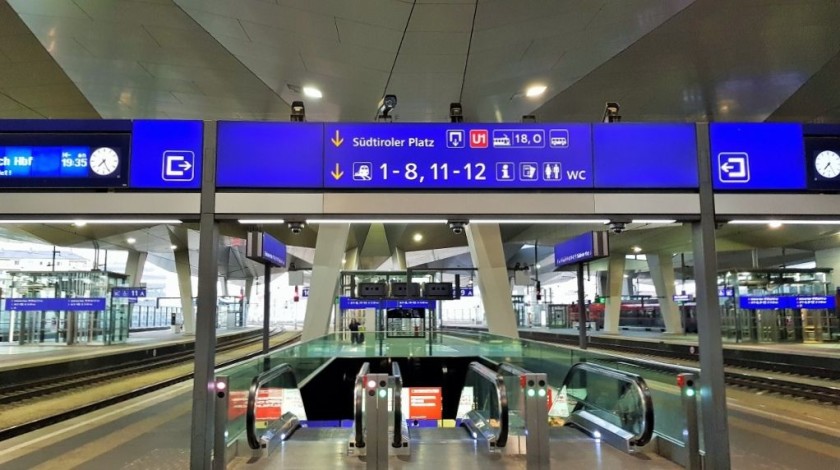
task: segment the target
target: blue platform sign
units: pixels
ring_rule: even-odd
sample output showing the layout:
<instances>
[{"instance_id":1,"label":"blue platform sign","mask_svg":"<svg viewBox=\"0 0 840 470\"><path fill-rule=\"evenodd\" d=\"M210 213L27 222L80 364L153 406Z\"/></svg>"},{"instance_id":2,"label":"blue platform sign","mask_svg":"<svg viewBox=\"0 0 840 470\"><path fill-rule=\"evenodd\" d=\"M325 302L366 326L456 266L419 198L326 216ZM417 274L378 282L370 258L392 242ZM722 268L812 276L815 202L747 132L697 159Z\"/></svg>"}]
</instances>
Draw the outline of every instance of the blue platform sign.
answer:
<instances>
[{"instance_id":1,"label":"blue platform sign","mask_svg":"<svg viewBox=\"0 0 840 470\"><path fill-rule=\"evenodd\" d=\"M246 257L258 262L271 265L275 267L285 267L287 262L287 246L269 234L261 231L247 233L246 243Z\"/></svg>"},{"instance_id":2,"label":"blue platform sign","mask_svg":"<svg viewBox=\"0 0 840 470\"><path fill-rule=\"evenodd\" d=\"M587 124L558 124L549 125L497 124L458 125L454 124L326 124L324 135L324 158L323 179L325 188L372 189L539 189L592 188L592 163L591 126Z\"/></svg>"},{"instance_id":3,"label":"blue platform sign","mask_svg":"<svg viewBox=\"0 0 840 470\"><path fill-rule=\"evenodd\" d=\"M754 190L806 190L806 174L803 129L800 124L782 123L711 123L710 128L710 145L713 188L717 190L745 191Z\"/></svg>"},{"instance_id":4,"label":"blue platform sign","mask_svg":"<svg viewBox=\"0 0 840 470\"><path fill-rule=\"evenodd\" d=\"M692 296L687 294L677 294L672 297L674 302L688 302L692 300Z\"/></svg>"},{"instance_id":5,"label":"blue platform sign","mask_svg":"<svg viewBox=\"0 0 840 470\"><path fill-rule=\"evenodd\" d=\"M308 286L304 286L301 290L301 297L306 298L310 297L309 296L310 291L310 287Z\"/></svg>"},{"instance_id":6,"label":"blue platform sign","mask_svg":"<svg viewBox=\"0 0 840 470\"><path fill-rule=\"evenodd\" d=\"M270 189L319 188L323 187L323 125L306 123L246 122L224 122L218 122L216 184L218 188L266 188Z\"/></svg>"},{"instance_id":7,"label":"blue platform sign","mask_svg":"<svg viewBox=\"0 0 840 470\"><path fill-rule=\"evenodd\" d=\"M718 289L718 297L734 297L734 287L725 287L719 286Z\"/></svg>"},{"instance_id":8,"label":"blue platform sign","mask_svg":"<svg viewBox=\"0 0 840 470\"><path fill-rule=\"evenodd\" d=\"M143 189L186 189L200 189L203 163L203 125L202 121L154 120L133 120L130 183L130 188Z\"/></svg>"},{"instance_id":9,"label":"blue platform sign","mask_svg":"<svg viewBox=\"0 0 840 470\"><path fill-rule=\"evenodd\" d=\"M403 300L391 299L357 299L341 296L339 299L339 308L343 310L352 309L381 309L404 308L414 308L435 309L435 301L416 299L407 299Z\"/></svg>"},{"instance_id":10,"label":"blue platform sign","mask_svg":"<svg viewBox=\"0 0 840 470\"><path fill-rule=\"evenodd\" d=\"M836 305L836 298L833 296L741 296L739 299L739 305L741 309L834 309Z\"/></svg>"},{"instance_id":11,"label":"blue platform sign","mask_svg":"<svg viewBox=\"0 0 840 470\"><path fill-rule=\"evenodd\" d=\"M130 299L143 298L147 296L147 291L145 287L111 287L111 294L112 298L128 298Z\"/></svg>"},{"instance_id":12,"label":"blue platform sign","mask_svg":"<svg viewBox=\"0 0 840 470\"><path fill-rule=\"evenodd\" d=\"M611 124L594 124L594 186L599 189L617 188L636 188L640 189L661 188L697 188L699 184L696 132L693 124L673 124L611 123Z\"/></svg>"},{"instance_id":13,"label":"blue platform sign","mask_svg":"<svg viewBox=\"0 0 840 470\"><path fill-rule=\"evenodd\" d=\"M106 308L106 298L8 298L5 303L5 309L11 311L104 311Z\"/></svg>"},{"instance_id":14,"label":"blue platform sign","mask_svg":"<svg viewBox=\"0 0 840 470\"><path fill-rule=\"evenodd\" d=\"M460 290L460 297L473 297L474 295L474 291L473 287L461 287Z\"/></svg>"},{"instance_id":15,"label":"blue platform sign","mask_svg":"<svg viewBox=\"0 0 840 470\"><path fill-rule=\"evenodd\" d=\"M558 268L574 264L582 263L609 256L608 239L608 233L604 231L590 231L555 245L554 249L555 261L555 267Z\"/></svg>"}]
</instances>

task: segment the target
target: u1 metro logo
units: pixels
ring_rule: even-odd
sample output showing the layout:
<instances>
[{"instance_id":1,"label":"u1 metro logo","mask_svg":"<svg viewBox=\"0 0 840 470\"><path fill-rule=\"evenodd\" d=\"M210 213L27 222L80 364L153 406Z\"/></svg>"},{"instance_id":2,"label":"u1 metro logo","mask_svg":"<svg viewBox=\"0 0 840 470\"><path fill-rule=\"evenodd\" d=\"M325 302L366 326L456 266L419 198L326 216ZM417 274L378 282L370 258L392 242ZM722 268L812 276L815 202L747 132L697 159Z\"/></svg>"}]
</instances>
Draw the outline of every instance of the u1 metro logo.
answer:
<instances>
[{"instance_id":1,"label":"u1 metro logo","mask_svg":"<svg viewBox=\"0 0 840 470\"><path fill-rule=\"evenodd\" d=\"M476 130L470 130L470 148L487 148L489 145L489 130L480 129Z\"/></svg>"}]
</instances>

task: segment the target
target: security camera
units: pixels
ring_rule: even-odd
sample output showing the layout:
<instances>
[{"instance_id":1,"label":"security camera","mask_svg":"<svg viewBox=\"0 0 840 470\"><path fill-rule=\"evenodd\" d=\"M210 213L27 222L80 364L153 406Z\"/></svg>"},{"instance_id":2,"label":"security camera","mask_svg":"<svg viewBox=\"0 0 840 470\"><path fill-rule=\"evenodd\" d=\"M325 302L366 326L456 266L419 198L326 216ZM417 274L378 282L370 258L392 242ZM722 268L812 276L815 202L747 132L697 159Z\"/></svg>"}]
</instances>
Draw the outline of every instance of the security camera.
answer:
<instances>
[{"instance_id":1,"label":"security camera","mask_svg":"<svg viewBox=\"0 0 840 470\"><path fill-rule=\"evenodd\" d=\"M449 221L449 226L453 233L457 235L463 234L465 229L466 222L464 221Z\"/></svg>"},{"instance_id":2,"label":"security camera","mask_svg":"<svg viewBox=\"0 0 840 470\"><path fill-rule=\"evenodd\" d=\"M392 119L390 114L397 105L397 99L396 95L389 94L384 96L381 101L378 110L378 118L385 120Z\"/></svg>"},{"instance_id":3,"label":"security camera","mask_svg":"<svg viewBox=\"0 0 840 470\"><path fill-rule=\"evenodd\" d=\"M300 234L302 231L304 227L304 223L302 222L289 222L288 226L290 230L293 234Z\"/></svg>"},{"instance_id":4,"label":"security camera","mask_svg":"<svg viewBox=\"0 0 840 470\"><path fill-rule=\"evenodd\" d=\"M615 234L619 234L623 232L626 228L626 226L624 222L611 222L609 225L609 231Z\"/></svg>"}]
</instances>

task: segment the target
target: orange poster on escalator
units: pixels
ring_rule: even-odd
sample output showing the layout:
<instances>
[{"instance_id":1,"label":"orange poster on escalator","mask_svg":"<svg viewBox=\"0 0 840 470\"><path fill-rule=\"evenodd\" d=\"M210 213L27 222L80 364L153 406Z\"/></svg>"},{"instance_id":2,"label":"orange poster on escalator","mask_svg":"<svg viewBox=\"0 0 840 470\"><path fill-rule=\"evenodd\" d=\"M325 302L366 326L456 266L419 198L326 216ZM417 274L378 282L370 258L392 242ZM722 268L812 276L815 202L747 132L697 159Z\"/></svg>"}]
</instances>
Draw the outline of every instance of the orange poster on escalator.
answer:
<instances>
[{"instance_id":1,"label":"orange poster on escalator","mask_svg":"<svg viewBox=\"0 0 840 470\"><path fill-rule=\"evenodd\" d=\"M409 419L427 419L438 420L442 419L442 396L440 387L413 387L409 389Z\"/></svg>"}]
</instances>

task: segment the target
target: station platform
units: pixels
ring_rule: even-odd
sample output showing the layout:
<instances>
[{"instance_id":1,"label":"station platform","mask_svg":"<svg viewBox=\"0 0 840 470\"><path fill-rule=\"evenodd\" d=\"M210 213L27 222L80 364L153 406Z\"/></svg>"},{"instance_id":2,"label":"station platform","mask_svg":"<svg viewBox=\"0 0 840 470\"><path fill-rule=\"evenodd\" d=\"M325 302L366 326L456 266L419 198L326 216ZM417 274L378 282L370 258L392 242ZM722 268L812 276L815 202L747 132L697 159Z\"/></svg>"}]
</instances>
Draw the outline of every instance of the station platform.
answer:
<instances>
[{"instance_id":1,"label":"station platform","mask_svg":"<svg viewBox=\"0 0 840 470\"><path fill-rule=\"evenodd\" d=\"M89 468L138 469L189 469L190 423L192 381L188 381L77 418L4 441L0 451L0 468L19 469ZM728 396L732 468L808 469L813 468L835 468L840 456L840 410L811 403L741 392ZM524 456L489 452L460 428L410 428L411 456L390 457L389 466L395 468L437 468L491 469L526 468ZM366 468L364 460L347 454L348 428L302 428L281 444L274 446L259 458L235 456L226 464L229 469L258 470L266 468ZM634 469L649 468L664 469L681 467L651 452L625 454L570 427L551 428L550 439L551 468ZM394 351L401 340L385 341L382 353L373 340L361 346L352 344L340 334L333 337L289 347L284 358L341 357L384 357L385 351ZM431 346L428 356L467 354L511 354L518 350L515 343L493 339L478 344L442 334L440 340ZM661 405L664 394L671 393L663 384L651 382L655 406ZM564 355L563 347L539 346L543 351L532 357L542 357L552 351ZM341 399L330 389L331 401Z\"/></svg>"},{"instance_id":2,"label":"station platform","mask_svg":"<svg viewBox=\"0 0 840 470\"><path fill-rule=\"evenodd\" d=\"M181 333L172 333L170 329L132 333L126 343L105 346L77 345L57 345L35 344L20 345L12 344L0 344L0 372L22 368L85 360L95 357L102 357L169 346L186 345L194 342L194 336ZM221 338L261 331L260 327L243 327L245 328L225 329L217 330L217 338Z\"/></svg>"}]
</instances>

